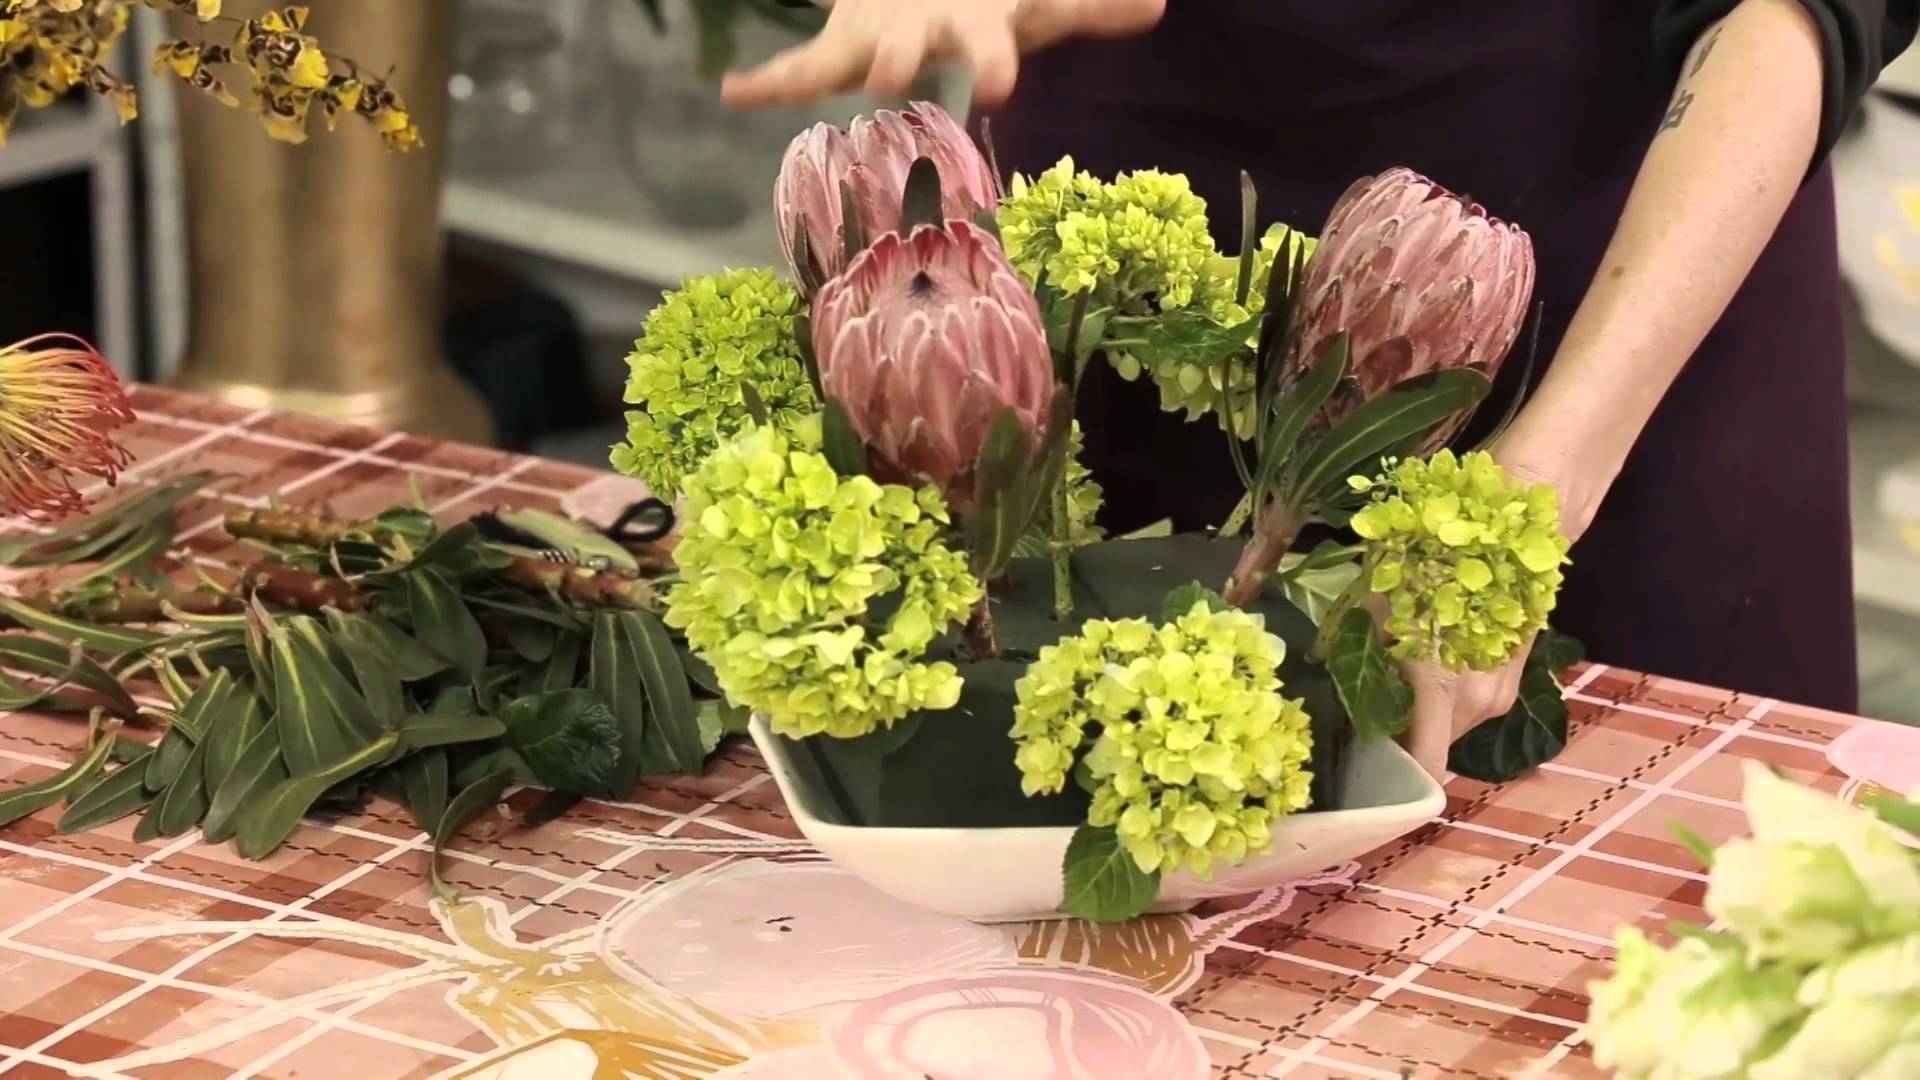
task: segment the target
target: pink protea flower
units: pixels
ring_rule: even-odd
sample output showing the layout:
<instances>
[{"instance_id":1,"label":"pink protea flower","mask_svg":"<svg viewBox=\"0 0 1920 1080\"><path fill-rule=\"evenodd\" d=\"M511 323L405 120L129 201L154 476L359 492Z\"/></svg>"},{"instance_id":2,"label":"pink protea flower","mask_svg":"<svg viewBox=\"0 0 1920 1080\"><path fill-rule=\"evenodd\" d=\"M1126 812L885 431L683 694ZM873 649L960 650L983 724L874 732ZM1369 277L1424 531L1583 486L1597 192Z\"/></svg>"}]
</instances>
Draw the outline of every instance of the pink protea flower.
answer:
<instances>
[{"instance_id":1,"label":"pink protea flower","mask_svg":"<svg viewBox=\"0 0 1920 1080\"><path fill-rule=\"evenodd\" d=\"M872 465L892 478L936 484L962 513L973 504L973 475L990 421L1010 406L1023 424L1031 451L1037 456L1047 441L1054 382L1052 363L1037 302L993 238L968 222L950 221L944 227L920 226L909 236L886 233L822 288L814 304L813 337L825 394L846 408L854 428L868 446Z\"/></svg>"},{"instance_id":2,"label":"pink protea flower","mask_svg":"<svg viewBox=\"0 0 1920 1080\"><path fill-rule=\"evenodd\" d=\"M904 111L883 110L854 119L845 130L822 122L796 136L787 150L775 186L776 224L781 246L805 292L810 293L845 268L847 225L842 185L849 190L859 236L868 242L900 228L903 196L911 166L921 157L932 159L942 180L944 218L966 220L999 204L999 185L991 167L962 126L939 105L915 101Z\"/></svg>"},{"instance_id":3,"label":"pink protea flower","mask_svg":"<svg viewBox=\"0 0 1920 1080\"><path fill-rule=\"evenodd\" d=\"M1336 420L1360 404L1413 377L1441 369L1471 367L1492 378L1518 336L1531 297L1535 268L1531 239L1521 228L1489 216L1483 208L1402 167L1355 182L1335 205L1308 266L1303 292L1296 310L1290 365L1296 373L1312 365L1339 331L1351 335L1351 377L1329 403L1329 419Z\"/></svg>"},{"instance_id":4,"label":"pink protea flower","mask_svg":"<svg viewBox=\"0 0 1920 1080\"><path fill-rule=\"evenodd\" d=\"M117 376L94 348L78 338L55 334L36 337L0 348L0 513L22 515L35 520L50 520L85 509L86 499L73 485L71 473L88 474L113 485L120 470L132 462L131 454L112 440L112 433L135 418Z\"/></svg>"}]
</instances>

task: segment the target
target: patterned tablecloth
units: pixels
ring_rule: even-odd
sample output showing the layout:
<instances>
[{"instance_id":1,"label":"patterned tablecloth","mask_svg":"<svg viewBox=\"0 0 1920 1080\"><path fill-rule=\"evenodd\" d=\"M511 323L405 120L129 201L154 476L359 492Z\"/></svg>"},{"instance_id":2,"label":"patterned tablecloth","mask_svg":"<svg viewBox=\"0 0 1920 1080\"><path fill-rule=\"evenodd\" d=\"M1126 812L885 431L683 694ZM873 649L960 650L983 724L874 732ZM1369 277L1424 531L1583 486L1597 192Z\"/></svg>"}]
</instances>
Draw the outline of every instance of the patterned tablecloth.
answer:
<instances>
[{"instance_id":1,"label":"patterned tablecloth","mask_svg":"<svg viewBox=\"0 0 1920 1080\"><path fill-rule=\"evenodd\" d=\"M1585 1076L1598 1072L1573 1038L1617 927L1702 919L1703 874L1666 828L1679 821L1717 842L1740 831L1739 765L1755 758L1828 790L1860 786L1877 761L1920 761L1919 733L1592 665L1569 685L1576 734L1559 761L1502 788L1455 780L1444 818L1323 878L1183 916L1153 917L1118 928L1069 923L979 927L904 908L841 873L802 842L752 748L728 749L701 779L646 785L629 803L590 803L543 827L468 835L451 861L461 904L441 908L425 887L426 843L396 806L376 802L362 818L307 824L268 862L250 863L194 837L136 844L129 821L87 835L56 835L52 810L0 831L0 1074L165 1077L655 1077L1168 1078L1211 1069L1214 1077ZM602 515L634 494L628 482L576 467L139 390L135 486L201 467L232 474L184 514L185 551L209 567L241 556L217 527L222 511L279 497L359 516L420 494L443 518L510 503ZM67 762L81 736L73 721L18 713L0 720L0 786L37 779Z\"/></svg>"}]
</instances>

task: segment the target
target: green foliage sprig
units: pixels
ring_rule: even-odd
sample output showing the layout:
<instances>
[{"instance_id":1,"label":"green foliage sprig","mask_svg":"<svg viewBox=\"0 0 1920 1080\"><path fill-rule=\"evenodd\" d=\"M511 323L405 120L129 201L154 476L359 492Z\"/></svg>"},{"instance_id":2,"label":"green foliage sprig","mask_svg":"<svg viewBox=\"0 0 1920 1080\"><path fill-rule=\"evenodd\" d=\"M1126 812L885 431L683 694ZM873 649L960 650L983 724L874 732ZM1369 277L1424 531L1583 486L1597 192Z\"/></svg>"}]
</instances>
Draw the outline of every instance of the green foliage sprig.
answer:
<instances>
[{"instance_id":1,"label":"green foliage sprig","mask_svg":"<svg viewBox=\"0 0 1920 1080\"><path fill-rule=\"evenodd\" d=\"M77 582L54 592L7 603L5 616L30 632L0 635L0 694L9 706L56 712L92 711L86 751L77 764L48 781L0 795L0 825L66 798L61 831L82 831L139 813L135 835L145 840L201 828L209 842L233 841L243 858L264 858L283 844L305 815L354 806L372 792L400 801L438 847L512 785L535 786L562 798L625 796L643 775L698 772L725 730L738 730L745 717L725 705L661 623L653 585L641 571L659 559L528 548L486 536L477 520L442 525L418 509L399 506L361 523L281 508L231 513L227 532L265 551L234 583L176 587L160 559L173 540L174 507L212 477L197 475L123 501L49 535L0 546L0 563L80 572ZM155 716L166 728L151 746L118 734L119 724L138 715ZM145 673L158 681L166 704L151 709L137 705L126 686ZM603 536L589 526L522 518L550 535Z\"/></svg>"}]
</instances>

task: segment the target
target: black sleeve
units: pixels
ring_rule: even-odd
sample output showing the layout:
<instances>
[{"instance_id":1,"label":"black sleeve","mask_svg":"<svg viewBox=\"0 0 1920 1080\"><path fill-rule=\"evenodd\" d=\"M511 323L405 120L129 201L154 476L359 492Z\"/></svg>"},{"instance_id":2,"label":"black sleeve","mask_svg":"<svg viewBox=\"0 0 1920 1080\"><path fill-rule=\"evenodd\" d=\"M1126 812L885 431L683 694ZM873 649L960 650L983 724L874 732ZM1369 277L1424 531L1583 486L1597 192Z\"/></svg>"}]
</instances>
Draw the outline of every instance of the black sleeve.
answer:
<instances>
[{"instance_id":1,"label":"black sleeve","mask_svg":"<svg viewBox=\"0 0 1920 1080\"><path fill-rule=\"evenodd\" d=\"M1825 63L1820 135L1815 156L1817 164L1839 139L1852 113L1884 68L1910 47L1920 26L1920 0L1798 0L1816 22L1821 38ZM1687 54L1705 30L1738 6L1739 0L1662 0L1655 18L1655 42L1661 78L1670 82L1678 79Z\"/></svg>"}]
</instances>

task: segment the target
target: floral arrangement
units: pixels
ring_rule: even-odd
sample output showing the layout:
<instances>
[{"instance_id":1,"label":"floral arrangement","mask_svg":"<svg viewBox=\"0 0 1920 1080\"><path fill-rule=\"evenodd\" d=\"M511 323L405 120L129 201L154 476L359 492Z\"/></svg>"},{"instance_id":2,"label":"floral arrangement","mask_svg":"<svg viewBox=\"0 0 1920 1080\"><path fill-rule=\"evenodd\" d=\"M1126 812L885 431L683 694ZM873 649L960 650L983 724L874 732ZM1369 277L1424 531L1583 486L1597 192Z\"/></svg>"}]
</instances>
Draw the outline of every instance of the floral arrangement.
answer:
<instances>
[{"instance_id":1,"label":"floral arrangement","mask_svg":"<svg viewBox=\"0 0 1920 1080\"><path fill-rule=\"evenodd\" d=\"M139 112L135 88L104 66L127 29L134 4L162 13L191 15L203 28L196 37L170 40L159 44L152 59L155 71L172 73L189 86L228 106L241 106L258 115L270 137L295 144L306 140L311 112L318 106L330 131L343 114L357 115L371 124L390 148L404 151L420 145L420 135L399 95L385 79L369 74L351 60L330 56L306 30L309 9L295 4L250 20L221 15L221 0L0 0L0 145L21 109L47 106L78 86L110 98L124 123ZM247 79L243 95L235 95L229 84L237 75Z\"/></svg>"},{"instance_id":2,"label":"floral arrangement","mask_svg":"<svg viewBox=\"0 0 1920 1080\"><path fill-rule=\"evenodd\" d=\"M1002 186L990 157L938 106L918 104L804 132L790 145L775 190L779 239L792 277L755 269L690 279L651 315L631 360L631 435L612 460L681 505L684 530L665 610L733 706L760 714L828 777L851 823L980 827L1044 823L1078 828L1062 870L1068 910L1093 919L1126 918L1152 905L1163 874L1207 874L1266 852L1283 817L1339 806L1340 761L1349 744L1401 735L1413 706L1398 660L1488 671L1527 654L1522 703L1455 744L1454 769L1505 780L1559 751L1567 721L1553 673L1578 660L1578 646L1546 629L1568 554L1552 489L1512 481L1482 448L1450 446L1524 329L1535 271L1527 234L1404 168L1360 180L1340 199L1317 242L1284 224L1262 225L1252 182L1244 182L1240 252L1219 251L1207 207L1183 177L1149 170L1098 179L1068 161ZM1107 538L1095 526L1100 487L1076 459L1075 390L1093 362L1151 384L1163 407L1220 426L1248 495L1220 530ZM1309 524L1329 525L1336 537L1295 552Z\"/></svg>"},{"instance_id":3,"label":"floral arrangement","mask_svg":"<svg viewBox=\"0 0 1920 1080\"><path fill-rule=\"evenodd\" d=\"M1619 931L1616 972L1589 987L1593 1005L1583 1036L1592 1046L1596 1063L1627 1077L1707 1078L1892 1080L1920 1075L1920 801L1870 795L1865 809L1783 779L1757 763L1746 764L1744 803L1753 834L1713 850L1689 832L1680 835L1710 868L1705 906L1717 928L1677 927L1678 943L1662 949L1634 926Z\"/></svg>"}]
</instances>

